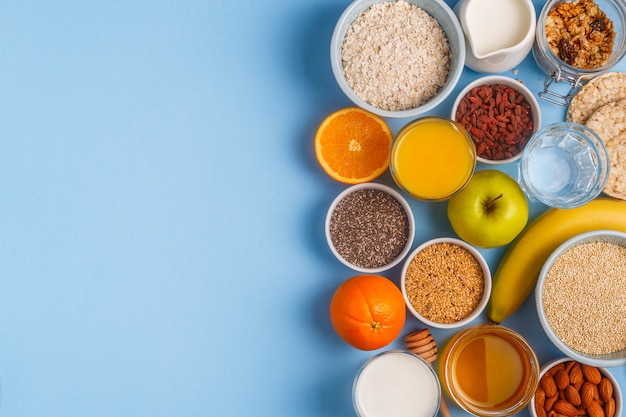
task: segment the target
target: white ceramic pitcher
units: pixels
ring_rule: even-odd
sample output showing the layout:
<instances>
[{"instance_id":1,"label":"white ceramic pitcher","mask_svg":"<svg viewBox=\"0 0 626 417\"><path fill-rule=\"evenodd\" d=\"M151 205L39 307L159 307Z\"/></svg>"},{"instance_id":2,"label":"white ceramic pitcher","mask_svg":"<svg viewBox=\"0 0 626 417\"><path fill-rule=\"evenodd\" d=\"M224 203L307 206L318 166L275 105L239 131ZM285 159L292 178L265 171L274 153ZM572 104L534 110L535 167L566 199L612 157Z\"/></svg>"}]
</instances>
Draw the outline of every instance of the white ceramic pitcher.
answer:
<instances>
[{"instance_id":1,"label":"white ceramic pitcher","mask_svg":"<svg viewBox=\"0 0 626 417\"><path fill-rule=\"evenodd\" d=\"M454 9L464 32L466 44L466 66L478 72L489 73L499 73L507 71L521 63L530 52L535 38L536 22L535 8L531 0L459 0Z\"/></svg>"}]
</instances>

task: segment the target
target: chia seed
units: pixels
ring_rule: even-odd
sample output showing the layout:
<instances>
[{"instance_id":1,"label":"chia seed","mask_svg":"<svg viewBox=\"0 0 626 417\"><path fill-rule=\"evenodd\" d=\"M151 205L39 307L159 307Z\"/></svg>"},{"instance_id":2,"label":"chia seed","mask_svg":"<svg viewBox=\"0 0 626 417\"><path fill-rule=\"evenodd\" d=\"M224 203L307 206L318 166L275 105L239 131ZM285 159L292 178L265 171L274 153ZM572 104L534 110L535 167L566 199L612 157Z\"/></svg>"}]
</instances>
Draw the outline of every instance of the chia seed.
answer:
<instances>
[{"instance_id":1,"label":"chia seed","mask_svg":"<svg viewBox=\"0 0 626 417\"><path fill-rule=\"evenodd\" d=\"M349 194L340 201L332 212L329 227L331 242L341 257L352 264L362 268L377 268L387 265L397 258L406 246L409 236L409 220L406 212L398 200L386 192L374 189L360 189Z\"/></svg>"}]
</instances>

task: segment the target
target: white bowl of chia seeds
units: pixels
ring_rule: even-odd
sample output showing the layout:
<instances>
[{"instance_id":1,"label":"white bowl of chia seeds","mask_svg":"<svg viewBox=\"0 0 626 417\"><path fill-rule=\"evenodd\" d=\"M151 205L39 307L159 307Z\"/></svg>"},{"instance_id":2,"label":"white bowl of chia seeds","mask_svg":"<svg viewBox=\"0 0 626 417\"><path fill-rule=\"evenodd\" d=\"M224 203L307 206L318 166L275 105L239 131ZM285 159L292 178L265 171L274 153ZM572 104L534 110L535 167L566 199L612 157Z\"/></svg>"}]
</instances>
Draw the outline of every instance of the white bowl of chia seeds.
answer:
<instances>
[{"instance_id":1,"label":"white bowl of chia seeds","mask_svg":"<svg viewBox=\"0 0 626 417\"><path fill-rule=\"evenodd\" d=\"M577 235L566 241L554 251L546 261L540 272L535 290L536 308L540 323L546 335L557 348L568 357L585 364L600 367L613 367L626 365L626 272L626 233L609 230L597 230Z\"/></svg>"},{"instance_id":2,"label":"white bowl of chia seeds","mask_svg":"<svg viewBox=\"0 0 626 417\"><path fill-rule=\"evenodd\" d=\"M464 34L458 19L451 8L442 0L354 0L341 15L332 34L330 50L332 71L342 91L357 105L382 117L397 118L415 117L432 110L447 98L458 82L464 68L466 52Z\"/></svg>"},{"instance_id":3,"label":"white bowl of chia seeds","mask_svg":"<svg viewBox=\"0 0 626 417\"><path fill-rule=\"evenodd\" d=\"M475 248L463 240L445 237L430 240L420 245L406 258L401 275L401 289L408 309L418 320L431 327L446 329L454 329L469 324L483 312L488 302L492 286L490 269L482 254Z\"/></svg>"},{"instance_id":4,"label":"white bowl of chia seeds","mask_svg":"<svg viewBox=\"0 0 626 417\"><path fill-rule=\"evenodd\" d=\"M362 273L378 273L389 269L400 263L409 251L414 240L415 230L414 218L409 204L397 191L386 185L371 182L354 185L341 192L334 200L328 210L325 223L325 234L330 249L337 259L349 268Z\"/></svg>"}]
</instances>

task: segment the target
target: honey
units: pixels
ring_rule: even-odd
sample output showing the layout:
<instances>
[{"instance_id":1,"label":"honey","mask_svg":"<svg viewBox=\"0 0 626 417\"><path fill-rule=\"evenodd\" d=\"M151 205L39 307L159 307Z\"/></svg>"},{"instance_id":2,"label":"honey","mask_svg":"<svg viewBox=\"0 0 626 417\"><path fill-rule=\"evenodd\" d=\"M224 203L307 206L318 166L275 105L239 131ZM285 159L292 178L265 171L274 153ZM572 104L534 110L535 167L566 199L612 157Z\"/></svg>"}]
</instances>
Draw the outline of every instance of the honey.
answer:
<instances>
[{"instance_id":1,"label":"honey","mask_svg":"<svg viewBox=\"0 0 626 417\"><path fill-rule=\"evenodd\" d=\"M452 340L444 352L444 380L452 398L462 407L472 413L480 416L503 415L512 415L528 404L537 386L539 367L536 357L525 341L511 330L495 325L479 325L461 332Z\"/></svg>"}]
</instances>

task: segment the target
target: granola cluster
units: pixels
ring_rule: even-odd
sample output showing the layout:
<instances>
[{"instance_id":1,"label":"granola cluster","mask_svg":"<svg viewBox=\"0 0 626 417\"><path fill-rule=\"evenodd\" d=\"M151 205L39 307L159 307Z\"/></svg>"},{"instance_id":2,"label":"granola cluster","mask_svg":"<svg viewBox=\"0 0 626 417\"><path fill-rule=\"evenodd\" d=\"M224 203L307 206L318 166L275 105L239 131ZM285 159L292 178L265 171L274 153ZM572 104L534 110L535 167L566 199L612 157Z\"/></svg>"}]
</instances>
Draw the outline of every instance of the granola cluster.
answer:
<instances>
[{"instance_id":1,"label":"granola cluster","mask_svg":"<svg viewBox=\"0 0 626 417\"><path fill-rule=\"evenodd\" d=\"M574 1L560 3L550 10L546 18L546 35L548 44L554 53L564 62L572 66L582 69L594 69L605 65L612 53L615 39L615 33L613 23L593 0L574 0Z\"/></svg>"}]
</instances>

